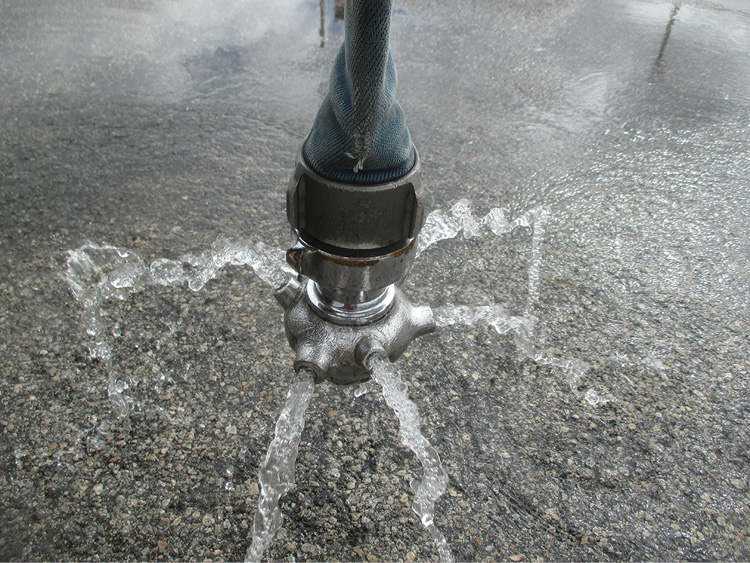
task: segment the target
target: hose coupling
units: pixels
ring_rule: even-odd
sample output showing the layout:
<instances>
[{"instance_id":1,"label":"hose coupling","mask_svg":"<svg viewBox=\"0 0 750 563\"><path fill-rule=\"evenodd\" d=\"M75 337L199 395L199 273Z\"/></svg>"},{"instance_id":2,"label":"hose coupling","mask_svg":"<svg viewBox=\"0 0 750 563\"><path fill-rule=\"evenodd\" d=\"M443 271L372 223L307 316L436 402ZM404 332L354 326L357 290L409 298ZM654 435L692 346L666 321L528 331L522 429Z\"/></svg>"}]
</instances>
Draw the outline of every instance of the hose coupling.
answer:
<instances>
[{"instance_id":1,"label":"hose coupling","mask_svg":"<svg viewBox=\"0 0 750 563\"><path fill-rule=\"evenodd\" d=\"M287 192L287 215L293 231L292 246L287 252L287 262L300 274L313 282L307 289L308 300L319 315L334 323L357 326L375 322L387 314L394 302L395 292L393 285L406 277L414 261L417 236L424 224L424 203L422 197L421 167L417 156L415 165L409 173L396 181L369 185L347 184L326 179L310 169L301 153Z\"/></svg>"}]
</instances>

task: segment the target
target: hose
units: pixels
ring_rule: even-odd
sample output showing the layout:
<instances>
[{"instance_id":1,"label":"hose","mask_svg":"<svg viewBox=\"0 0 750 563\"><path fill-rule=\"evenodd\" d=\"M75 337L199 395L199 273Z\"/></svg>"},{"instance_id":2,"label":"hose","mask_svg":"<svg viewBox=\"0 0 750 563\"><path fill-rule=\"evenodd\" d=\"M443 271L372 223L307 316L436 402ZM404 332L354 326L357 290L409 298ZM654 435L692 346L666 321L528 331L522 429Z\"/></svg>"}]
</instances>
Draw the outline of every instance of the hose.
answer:
<instances>
[{"instance_id":1,"label":"hose","mask_svg":"<svg viewBox=\"0 0 750 563\"><path fill-rule=\"evenodd\" d=\"M345 39L337 55L329 82L329 91L323 101L309 135L303 146L302 155L309 166L321 176L334 181L359 185L391 182L407 174L414 166L416 157L402 109L395 98L397 76L389 45L392 0L345 0Z\"/></svg>"}]
</instances>

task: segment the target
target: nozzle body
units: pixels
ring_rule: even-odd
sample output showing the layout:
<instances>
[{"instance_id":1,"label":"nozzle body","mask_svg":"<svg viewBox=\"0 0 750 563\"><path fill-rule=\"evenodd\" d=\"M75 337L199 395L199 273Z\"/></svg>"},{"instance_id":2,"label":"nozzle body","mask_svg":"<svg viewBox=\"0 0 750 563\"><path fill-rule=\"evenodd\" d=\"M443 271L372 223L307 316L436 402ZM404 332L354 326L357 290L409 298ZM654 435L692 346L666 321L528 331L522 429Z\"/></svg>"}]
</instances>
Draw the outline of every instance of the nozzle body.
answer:
<instances>
[{"instance_id":1,"label":"nozzle body","mask_svg":"<svg viewBox=\"0 0 750 563\"><path fill-rule=\"evenodd\" d=\"M302 283L291 279L285 286L277 290L276 297L285 309L285 325L287 338L295 354L295 370L306 368L315 374L316 382L328 381L344 385L367 381L371 377L369 360L373 354L379 354L393 361L400 357L413 339L436 330L431 308L424 306L414 306L398 288L394 288L392 306L388 314L366 325L350 326L333 323L321 317L311 305L307 295L313 282L309 281Z\"/></svg>"}]
</instances>

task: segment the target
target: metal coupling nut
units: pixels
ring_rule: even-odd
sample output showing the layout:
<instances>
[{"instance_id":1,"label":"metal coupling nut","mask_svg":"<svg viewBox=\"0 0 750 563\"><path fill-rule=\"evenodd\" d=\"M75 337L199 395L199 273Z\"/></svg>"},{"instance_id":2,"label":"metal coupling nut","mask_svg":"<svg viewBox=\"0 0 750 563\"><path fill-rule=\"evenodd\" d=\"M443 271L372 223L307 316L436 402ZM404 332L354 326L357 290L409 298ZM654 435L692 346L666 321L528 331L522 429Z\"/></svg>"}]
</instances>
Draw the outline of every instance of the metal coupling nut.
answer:
<instances>
[{"instance_id":1,"label":"metal coupling nut","mask_svg":"<svg viewBox=\"0 0 750 563\"><path fill-rule=\"evenodd\" d=\"M292 227L299 232L301 238L316 246L325 246L331 253L345 256L382 254L382 249L397 246L402 246L404 242L417 236L424 223L424 203L422 195L421 166L418 155L411 171L397 180L380 184L347 184L330 180L319 175L308 166L300 152L297 165L287 191L287 218Z\"/></svg>"}]
</instances>

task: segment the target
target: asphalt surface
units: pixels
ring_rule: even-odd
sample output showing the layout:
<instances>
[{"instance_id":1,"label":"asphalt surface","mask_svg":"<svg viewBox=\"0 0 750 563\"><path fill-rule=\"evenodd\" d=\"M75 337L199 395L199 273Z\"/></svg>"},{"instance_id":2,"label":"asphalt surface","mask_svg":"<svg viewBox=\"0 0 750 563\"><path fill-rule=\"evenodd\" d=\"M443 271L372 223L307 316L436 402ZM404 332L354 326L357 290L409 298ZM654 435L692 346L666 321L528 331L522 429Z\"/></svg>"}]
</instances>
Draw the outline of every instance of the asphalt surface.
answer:
<instances>
[{"instance_id":1,"label":"asphalt surface","mask_svg":"<svg viewBox=\"0 0 750 563\"><path fill-rule=\"evenodd\" d=\"M748 337L750 310L750 9L743 1L635 2L507 2L396 1L392 34L402 107L422 160L430 209L448 209L461 199L472 200L477 217L499 205L513 218L543 205L551 213L541 250L533 343L554 365L533 362L515 337L481 326L445 329L416 341L398 365L421 412L423 432L440 453L450 481L436 520L458 560L750 560ZM344 32L331 3L313 1L63 2L0 2L0 560L242 560L258 495L257 474L292 376L280 307L249 267L227 265L198 291L182 283L150 284L149 265L216 256L224 244L288 245L283 192L326 87L328 71ZM434 545L410 509L410 481L421 474L417 461L398 441L398 424L373 386L361 397L348 388L319 385L308 412L294 490L282 500L285 522L267 556L279 560L436 560ZM500 304L519 316L527 302L532 230L441 242L423 253L404 287L413 300L435 306Z\"/></svg>"}]
</instances>

